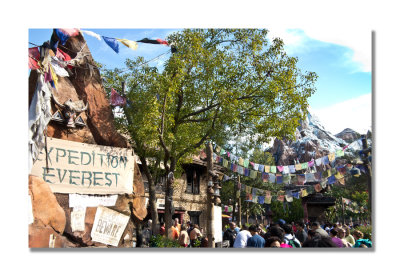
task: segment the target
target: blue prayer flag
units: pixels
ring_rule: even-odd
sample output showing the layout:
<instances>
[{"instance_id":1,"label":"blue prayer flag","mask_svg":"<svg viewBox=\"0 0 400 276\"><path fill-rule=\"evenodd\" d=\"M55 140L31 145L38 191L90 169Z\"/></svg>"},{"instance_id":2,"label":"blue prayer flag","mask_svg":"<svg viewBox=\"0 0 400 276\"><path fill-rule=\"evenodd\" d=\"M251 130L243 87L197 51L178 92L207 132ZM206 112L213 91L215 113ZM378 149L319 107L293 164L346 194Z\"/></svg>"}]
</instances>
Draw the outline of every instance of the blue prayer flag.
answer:
<instances>
[{"instance_id":1,"label":"blue prayer flag","mask_svg":"<svg viewBox=\"0 0 400 276\"><path fill-rule=\"evenodd\" d=\"M119 53L119 46L118 42L115 38L111 38L103 36L102 36L105 42L117 53Z\"/></svg>"},{"instance_id":2,"label":"blue prayer flag","mask_svg":"<svg viewBox=\"0 0 400 276\"><path fill-rule=\"evenodd\" d=\"M64 45L66 41L67 41L70 36L67 34L63 32L59 29L55 29L56 34L60 40L62 45Z\"/></svg>"}]
</instances>

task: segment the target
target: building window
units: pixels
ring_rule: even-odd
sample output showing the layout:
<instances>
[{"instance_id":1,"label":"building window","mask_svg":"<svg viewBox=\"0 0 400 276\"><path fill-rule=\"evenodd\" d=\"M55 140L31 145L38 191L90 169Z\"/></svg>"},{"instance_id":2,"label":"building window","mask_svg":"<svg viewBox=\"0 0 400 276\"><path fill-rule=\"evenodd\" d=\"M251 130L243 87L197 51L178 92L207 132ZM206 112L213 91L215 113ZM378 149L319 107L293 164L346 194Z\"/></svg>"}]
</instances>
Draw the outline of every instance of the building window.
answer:
<instances>
[{"instance_id":1,"label":"building window","mask_svg":"<svg viewBox=\"0 0 400 276\"><path fill-rule=\"evenodd\" d=\"M203 211L188 211L188 213L190 217L190 221L192 224L196 224L200 226L200 216L202 212Z\"/></svg>"},{"instance_id":2,"label":"building window","mask_svg":"<svg viewBox=\"0 0 400 276\"><path fill-rule=\"evenodd\" d=\"M200 171L193 168L189 168L186 172L187 176L187 184L186 193L197 194L201 193L200 192L200 175L201 175Z\"/></svg>"}]
</instances>

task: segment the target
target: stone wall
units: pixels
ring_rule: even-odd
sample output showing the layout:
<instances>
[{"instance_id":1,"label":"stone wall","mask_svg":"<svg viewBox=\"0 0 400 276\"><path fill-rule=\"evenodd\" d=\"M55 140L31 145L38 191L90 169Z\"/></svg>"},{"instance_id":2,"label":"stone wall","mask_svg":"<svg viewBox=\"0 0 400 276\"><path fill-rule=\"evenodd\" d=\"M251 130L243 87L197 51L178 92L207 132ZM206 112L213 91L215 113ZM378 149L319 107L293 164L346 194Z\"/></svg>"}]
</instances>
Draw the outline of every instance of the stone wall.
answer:
<instances>
[{"instance_id":1,"label":"stone wall","mask_svg":"<svg viewBox=\"0 0 400 276\"><path fill-rule=\"evenodd\" d=\"M201 211L199 218L200 222L200 226L207 232L207 187L206 174L201 175L200 180L200 189L199 194L191 194L186 192L187 182L187 178L184 172L181 177L175 180L176 187L174 190L173 199L173 203L176 211L185 211L183 218L184 222L191 220L188 211ZM166 195L159 193L155 195L157 199L164 199ZM146 193L146 197L150 197L148 193Z\"/></svg>"}]
</instances>

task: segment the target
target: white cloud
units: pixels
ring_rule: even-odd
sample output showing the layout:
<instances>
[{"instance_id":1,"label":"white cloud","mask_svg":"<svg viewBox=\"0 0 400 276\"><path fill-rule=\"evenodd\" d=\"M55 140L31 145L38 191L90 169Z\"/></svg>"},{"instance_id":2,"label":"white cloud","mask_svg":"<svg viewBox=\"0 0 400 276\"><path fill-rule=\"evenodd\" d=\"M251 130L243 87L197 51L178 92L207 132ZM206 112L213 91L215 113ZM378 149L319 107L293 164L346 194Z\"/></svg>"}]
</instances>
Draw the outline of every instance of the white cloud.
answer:
<instances>
[{"instance_id":1,"label":"white cloud","mask_svg":"<svg viewBox=\"0 0 400 276\"><path fill-rule=\"evenodd\" d=\"M370 30L363 29L339 28L341 27L326 29L328 28L318 28L314 26L304 26L298 25L291 28L283 28L279 26L272 26L269 28L271 37L278 37L282 38L289 52L293 51L301 51L310 46L307 43L308 38L314 39L320 41L344 46L352 50L353 54L349 57L349 61L358 65L358 71L365 72L371 72L371 60L372 56L371 47L371 37L372 35ZM304 33L300 31L295 30L302 30Z\"/></svg>"},{"instance_id":2,"label":"white cloud","mask_svg":"<svg viewBox=\"0 0 400 276\"><path fill-rule=\"evenodd\" d=\"M368 130L371 130L372 126L372 100L371 93L365 94L358 97L335 104L321 109L310 109L311 115L316 115L324 127L333 134L337 134L346 128L350 128L362 134L366 134Z\"/></svg>"}]
</instances>

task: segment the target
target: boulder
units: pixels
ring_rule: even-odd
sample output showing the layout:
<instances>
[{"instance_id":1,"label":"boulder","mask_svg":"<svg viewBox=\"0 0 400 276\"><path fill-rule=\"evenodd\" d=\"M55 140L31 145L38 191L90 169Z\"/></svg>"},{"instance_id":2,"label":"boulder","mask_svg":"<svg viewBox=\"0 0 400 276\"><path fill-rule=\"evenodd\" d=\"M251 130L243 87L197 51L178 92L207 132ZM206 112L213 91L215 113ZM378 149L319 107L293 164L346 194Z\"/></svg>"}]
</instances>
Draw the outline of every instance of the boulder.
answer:
<instances>
[{"instance_id":1,"label":"boulder","mask_svg":"<svg viewBox=\"0 0 400 276\"><path fill-rule=\"evenodd\" d=\"M65 228L66 222L66 216L64 211L59 204L56 198L52 192L47 182L37 176L29 175L29 192L31 196L32 204L32 210L35 221L38 220L45 226L49 226L57 232L61 234L63 233Z\"/></svg>"},{"instance_id":2,"label":"boulder","mask_svg":"<svg viewBox=\"0 0 400 276\"><path fill-rule=\"evenodd\" d=\"M29 248L49 248L51 234L55 237L54 244L54 248L76 247L75 245L69 242L65 237L54 231L52 227L42 225L39 223L34 223L29 226Z\"/></svg>"}]
</instances>

